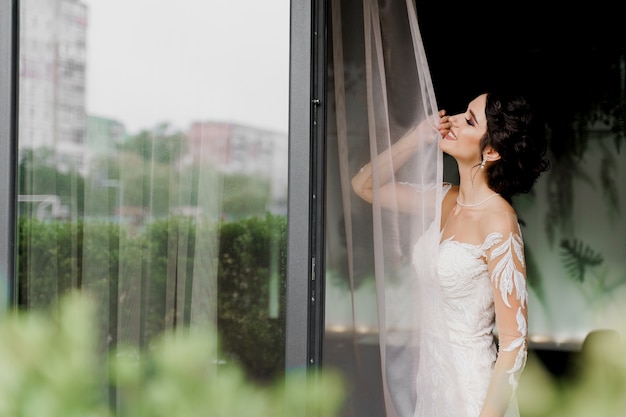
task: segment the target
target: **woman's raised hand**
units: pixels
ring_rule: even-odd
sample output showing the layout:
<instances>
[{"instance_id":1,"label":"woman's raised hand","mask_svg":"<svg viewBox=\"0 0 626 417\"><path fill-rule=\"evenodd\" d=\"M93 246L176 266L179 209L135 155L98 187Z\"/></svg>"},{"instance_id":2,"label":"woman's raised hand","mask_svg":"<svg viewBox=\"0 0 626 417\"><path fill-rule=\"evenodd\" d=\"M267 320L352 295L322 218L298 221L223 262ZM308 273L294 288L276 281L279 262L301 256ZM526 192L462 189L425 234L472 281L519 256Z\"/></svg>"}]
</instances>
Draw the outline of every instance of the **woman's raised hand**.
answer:
<instances>
[{"instance_id":1,"label":"woman's raised hand","mask_svg":"<svg viewBox=\"0 0 626 417\"><path fill-rule=\"evenodd\" d=\"M451 123L449 119L450 116L446 114L446 110L441 109L438 114L439 116L439 124L437 127L442 137L445 137L448 133L450 131Z\"/></svg>"}]
</instances>

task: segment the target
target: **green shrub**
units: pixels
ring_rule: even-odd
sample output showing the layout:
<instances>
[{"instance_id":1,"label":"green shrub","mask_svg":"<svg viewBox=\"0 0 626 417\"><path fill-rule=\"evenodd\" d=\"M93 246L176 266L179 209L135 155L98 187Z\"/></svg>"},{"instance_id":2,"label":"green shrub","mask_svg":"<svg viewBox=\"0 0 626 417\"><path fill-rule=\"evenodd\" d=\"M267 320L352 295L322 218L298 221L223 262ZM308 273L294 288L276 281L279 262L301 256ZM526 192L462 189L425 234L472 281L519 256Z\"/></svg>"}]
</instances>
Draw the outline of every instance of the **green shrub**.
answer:
<instances>
[{"instance_id":1,"label":"green shrub","mask_svg":"<svg viewBox=\"0 0 626 417\"><path fill-rule=\"evenodd\" d=\"M235 360L243 366L249 376L258 379L270 380L281 373L284 368L285 340L285 332L286 232L286 218L269 215L262 219L253 217L234 222L224 223L220 230L220 242L218 280L218 327L224 350L231 360ZM271 299L273 295L277 300L278 310L273 317L271 313ZM271 289L272 275L277 284L277 288Z\"/></svg>"},{"instance_id":2,"label":"green shrub","mask_svg":"<svg viewBox=\"0 0 626 417\"><path fill-rule=\"evenodd\" d=\"M32 218L20 217L18 225L18 254L17 305L23 309L40 309L55 305L59 297L73 289L88 290L97 300L101 349L130 342L117 323L137 323L133 341L141 347L149 346L152 340L173 326L188 326L191 321L192 290L195 279L206 280L216 279L217 289L211 288L205 301L212 314L211 321L216 322L225 359L239 364L251 379L268 382L284 372L285 312L286 217L268 214L263 218L251 217L229 222L199 221L191 218L173 216L152 221L133 234L128 233L127 228L112 222L96 220L60 221L45 222ZM175 302L166 299L175 293Z\"/></svg>"},{"instance_id":3,"label":"green shrub","mask_svg":"<svg viewBox=\"0 0 626 417\"><path fill-rule=\"evenodd\" d=\"M338 374L328 371L320 372L313 378L294 372L270 385L254 385L236 364L221 365L218 360L219 346L215 334L209 331L190 328L172 333L164 333L156 338L150 349L142 351L130 346L113 351L108 362L98 360L94 322L95 303L83 293L72 293L61 299L58 309L8 313L0 322L0 417L188 417L201 416L224 417L288 417L300 415L306 410L319 417L337 416L344 394L344 385Z\"/></svg>"}]
</instances>

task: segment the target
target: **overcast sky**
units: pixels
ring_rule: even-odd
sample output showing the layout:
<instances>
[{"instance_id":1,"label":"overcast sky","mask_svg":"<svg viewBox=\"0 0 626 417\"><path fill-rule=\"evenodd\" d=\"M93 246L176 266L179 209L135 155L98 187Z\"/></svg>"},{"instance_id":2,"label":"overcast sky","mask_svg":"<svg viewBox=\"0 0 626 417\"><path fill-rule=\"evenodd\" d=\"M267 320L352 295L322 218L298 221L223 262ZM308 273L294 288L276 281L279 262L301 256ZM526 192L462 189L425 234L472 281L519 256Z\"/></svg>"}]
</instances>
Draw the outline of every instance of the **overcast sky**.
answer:
<instances>
[{"instance_id":1,"label":"overcast sky","mask_svg":"<svg viewBox=\"0 0 626 417\"><path fill-rule=\"evenodd\" d=\"M82 0L88 7L87 58L87 111L94 115L114 118L126 124L130 134L166 121L180 128L186 129L193 120L217 120L234 122L286 132L288 116L289 0L260 1L256 0Z\"/></svg>"}]
</instances>

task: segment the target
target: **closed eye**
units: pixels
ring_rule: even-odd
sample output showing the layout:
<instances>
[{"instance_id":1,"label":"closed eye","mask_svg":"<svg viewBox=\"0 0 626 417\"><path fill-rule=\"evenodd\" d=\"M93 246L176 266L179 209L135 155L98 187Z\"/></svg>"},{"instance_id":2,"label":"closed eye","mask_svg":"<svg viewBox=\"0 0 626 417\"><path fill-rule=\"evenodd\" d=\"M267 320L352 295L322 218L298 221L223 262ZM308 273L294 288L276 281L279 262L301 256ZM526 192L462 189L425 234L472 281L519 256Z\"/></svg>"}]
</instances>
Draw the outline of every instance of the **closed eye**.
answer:
<instances>
[{"instance_id":1,"label":"closed eye","mask_svg":"<svg viewBox=\"0 0 626 417\"><path fill-rule=\"evenodd\" d=\"M468 125L474 126L474 124L472 120L466 118L466 121Z\"/></svg>"}]
</instances>

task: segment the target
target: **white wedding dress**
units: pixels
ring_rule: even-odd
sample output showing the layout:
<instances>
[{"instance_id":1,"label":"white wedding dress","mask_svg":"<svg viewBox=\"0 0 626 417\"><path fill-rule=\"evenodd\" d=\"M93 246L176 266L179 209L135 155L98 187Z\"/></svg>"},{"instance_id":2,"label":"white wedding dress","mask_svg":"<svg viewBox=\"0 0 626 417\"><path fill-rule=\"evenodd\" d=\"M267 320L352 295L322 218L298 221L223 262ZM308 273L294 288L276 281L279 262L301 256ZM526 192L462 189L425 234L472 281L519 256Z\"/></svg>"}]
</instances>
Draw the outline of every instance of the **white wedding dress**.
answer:
<instances>
[{"instance_id":1,"label":"white wedding dress","mask_svg":"<svg viewBox=\"0 0 626 417\"><path fill-rule=\"evenodd\" d=\"M481 245L457 241L453 235L440 242L435 282L421 283L421 309L419 313L428 320L422 324L419 372L416 376L416 400L415 417L457 417L478 417L484 403L508 417L519 416L515 395L518 379L526 361L526 313L527 291L525 283L523 249L519 226L516 222L509 231L498 228L489 234ZM430 276L420 272L421 266L428 263L419 261L433 251L422 244L432 239L420 239L413 250L413 264L419 276ZM494 329L499 336L499 353L494 336ZM437 233L439 228L433 225L429 233ZM498 319L496 328L496 310Z\"/></svg>"},{"instance_id":2,"label":"white wedding dress","mask_svg":"<svg viewBox=\"0 0 626 417\"><path fill-rule=\"evenodd\" d=\"M477 243L460 234L443 240L439 222L443 190L443 156L439 147L438 106L422 41L413 0L381 2L370 0L355 3L336 0L330 2L332 51L332 95L329 99L329 139L336 135L337 167L341 180L348 276L353 290L358 277L375 275L376 322L386 417L478 417L482 409L494 409L497 415L516 416L515 388L526 357L526 308L527 296L521 235L516 218L495 221L492 230ZM371 213L362 213L353 202L351 178L364 167L366 162L371 168ZM356 336L360 323L370 321L371 305L358 304L358 297L352 297L352 318ZM371 220L371 249L358 232L359 219ZM408 192L396 193L405 183L415 189L415 196ZM394 157L393 146L403 143L398 152ZM494 333L498 335L500 350L496 349ZM370 366L355 358L364 369ZM396 183L397 187L384 187L389 183ZM372 270L362 267L372 263Z\"/></svg>"}]
</instances>

